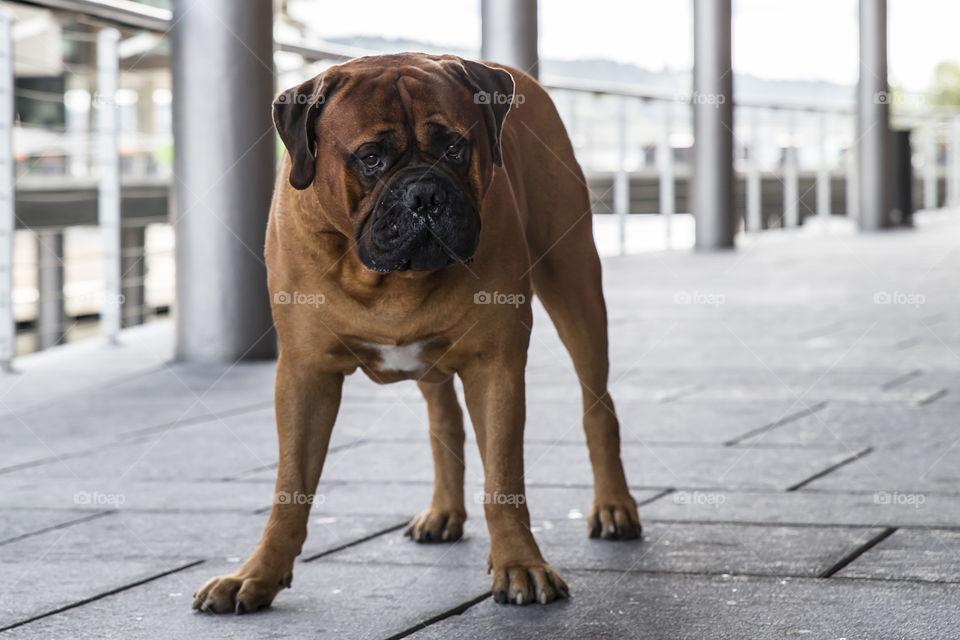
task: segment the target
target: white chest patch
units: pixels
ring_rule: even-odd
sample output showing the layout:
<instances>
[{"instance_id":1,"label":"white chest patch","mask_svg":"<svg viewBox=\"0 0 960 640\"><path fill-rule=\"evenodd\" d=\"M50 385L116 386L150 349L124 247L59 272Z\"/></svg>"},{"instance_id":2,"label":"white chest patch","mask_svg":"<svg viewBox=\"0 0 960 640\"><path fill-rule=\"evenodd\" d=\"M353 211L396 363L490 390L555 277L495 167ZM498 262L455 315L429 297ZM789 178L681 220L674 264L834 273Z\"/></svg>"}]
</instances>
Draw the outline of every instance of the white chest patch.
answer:
<instances>
[{"instance_id":1,"label":"white chest patch","mask_svg":"<svg viewBox=\"0 0 960 640\"><path fill-rule=\"evenodd\" d=\"M417 342L402 346L390 345L368 342L367 346L377 350L380 356L380 362L379 369L386 371L416 372L423 368L423 363L420 358L423 347L423 342Z\"/></svg>"}]
</instances>

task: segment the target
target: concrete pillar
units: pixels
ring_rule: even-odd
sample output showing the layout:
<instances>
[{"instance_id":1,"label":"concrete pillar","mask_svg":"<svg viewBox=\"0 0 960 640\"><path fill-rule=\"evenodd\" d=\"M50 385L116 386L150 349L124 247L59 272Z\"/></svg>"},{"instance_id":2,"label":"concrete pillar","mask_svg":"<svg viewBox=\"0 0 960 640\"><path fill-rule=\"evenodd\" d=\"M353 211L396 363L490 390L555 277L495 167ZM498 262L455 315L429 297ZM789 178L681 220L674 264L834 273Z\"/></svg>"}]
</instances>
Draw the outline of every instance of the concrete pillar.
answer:
<instances>
[{"instance_id":1,"label":"concrete pillar","mask_svg":"<svg viewBox=\"0 0 960 640\"><path fill-rule=\"evenodd\" d=\"M858 105L857 133L858 137L859 183L859 225L861 230L878 230L889 226L889 208L888 179L890 163L889 92L887 81L887 13L886 0L860 0L859 20L860 24Z\"/></svg>"},{"instance_id":2,"label":"concrete pillar","mask_svg":"<svg viewBox=\"0 0 960 640\"><path fill-rule=\"evenodd\" d=\"M481 59L513 66L538 78L538 33L537 0L481 0L481 12L482 32Z\"/></svg>"},{"instance_id":3,"label":"concrete pillar","mask_svg":"<svg viewBox=\"0 0 960 640\"><path fill-rule=\"evenodd\" d=\"M263 257L264 236L275 171L276 151L270 107L274 94L272 51L273 6L271 0L175 0L172 33L173 111L175 146L175 219L177 279L175 316L177 335L176 353L179 360L217 362L273 356L276 352Z\"/></svg>"},{"instance_id":4,"label":"concrete pillar","mask_svg":"<svg viewBox=\"0 0 960 640\"><path fill-rule=\"evenodd\" d=\"M694 114L694 149L693 210L696 222L696 248L702 250L732 248L735 229L733 198L734 175L733 158L733 77L731 61L731 0L694 0L694 93L692 99Z\"/></svg>"}]
</instances>

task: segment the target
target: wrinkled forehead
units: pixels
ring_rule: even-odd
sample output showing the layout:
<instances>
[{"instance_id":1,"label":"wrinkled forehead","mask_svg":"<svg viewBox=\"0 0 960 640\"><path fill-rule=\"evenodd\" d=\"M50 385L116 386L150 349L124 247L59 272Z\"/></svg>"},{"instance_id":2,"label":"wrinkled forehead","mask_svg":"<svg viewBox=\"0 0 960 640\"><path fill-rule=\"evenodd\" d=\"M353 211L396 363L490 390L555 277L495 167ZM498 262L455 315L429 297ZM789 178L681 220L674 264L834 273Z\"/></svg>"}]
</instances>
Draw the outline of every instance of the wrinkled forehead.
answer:
<instances>
[{"instance_id":1,"label":"wrinkled forehead","mask_svg":"<svg viewBox=\"0 0 960 640\"><path fill-rule=\"evenodd\" d=\"M438 70L428 72L418 68L398 68L348 73L325 108L323 120L337 138L340 145L351 151L364 144L391 134L404 146L409 144L411 135L422 142L440 129L467 137L481 129L481 113L470 90L449 74ZM321 139L324 133L321 122Z\"/></svg>"}]
</instances>

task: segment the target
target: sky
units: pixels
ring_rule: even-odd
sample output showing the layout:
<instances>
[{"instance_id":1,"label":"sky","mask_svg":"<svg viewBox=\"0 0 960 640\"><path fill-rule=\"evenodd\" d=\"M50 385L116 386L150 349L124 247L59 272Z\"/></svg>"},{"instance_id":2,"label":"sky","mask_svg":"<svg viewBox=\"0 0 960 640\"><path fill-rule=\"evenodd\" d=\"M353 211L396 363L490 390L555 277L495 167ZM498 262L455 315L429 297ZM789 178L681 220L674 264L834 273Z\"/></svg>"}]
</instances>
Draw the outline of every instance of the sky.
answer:
<instances>
[{"instance_id":1,"label":"sky","mask_svg":"<svg viewBox=\"0 0 960 640\"><path fill-rule=\"evenodd\" d=\"M774 79L824 80L852 85L857 79L857 0L733 0L733 59L736 72ZM540 0L540 56L553 59L608 58L652 69L688 70L692 62L692 0ZM479 51L480 31L479 0L369 0L359 3L336 0L290 0L291 12L311 25L321 37L368 35L412 39ZM928 87L934 66L942 60L960 61L960 38L955 34L960 21L960 0L888 0L889 72L891 83L917 93Z\"/></svg>"}]
</instances>

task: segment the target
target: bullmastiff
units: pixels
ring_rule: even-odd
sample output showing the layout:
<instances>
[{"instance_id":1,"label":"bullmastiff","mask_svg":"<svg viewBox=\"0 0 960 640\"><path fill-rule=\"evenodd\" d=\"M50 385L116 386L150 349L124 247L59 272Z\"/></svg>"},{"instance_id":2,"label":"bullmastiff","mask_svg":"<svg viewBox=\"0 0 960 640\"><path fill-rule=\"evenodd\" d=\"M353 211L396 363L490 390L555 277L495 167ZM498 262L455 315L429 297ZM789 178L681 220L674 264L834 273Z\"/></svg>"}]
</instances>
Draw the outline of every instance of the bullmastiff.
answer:
<instances>
[{"instance_id":1,"label":"bullmastiff","mask_svg":"<svg viewBox=\"0 0 960 640\"><path fill-rule=\"evenodd\" d=\"M411 521L405 534L418 542L449 542L461 537L466 516L464 497L464 426L453 378L459 375L484 466L486 520L490 537L488 563L494 599L502 603L547 603L568 596L568 586L542 555L531 532L524 485L525 366L531 327L531 292L540 297L573 361L582 391L583 419L596 492L587 520L589 536L610 539L638 538L642 528L620 459L619 425L608 389L607 321L587 187L563 124L545 89L528 74L510 67L469 61L448 55L401 54L353 59L282 93L274 103L274 122L286 149L276 181L266 237L265 255L279 348L275 393L279 461L274 504L262 538L252 555L232 574L211 579L195 595L194 608L212 612L252 612L269 605L280 590L291 587L293 564L305 540L311 499L320 478L346 375L359 369L379 384L414 379L426 400L435 473L431 505Z\"/></svg>"}]
</instances>

